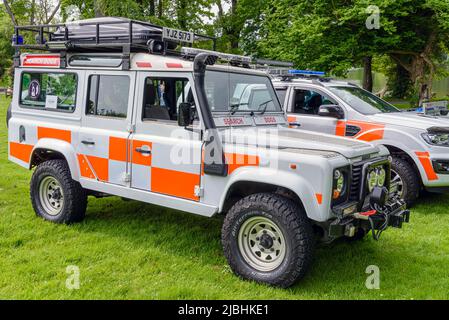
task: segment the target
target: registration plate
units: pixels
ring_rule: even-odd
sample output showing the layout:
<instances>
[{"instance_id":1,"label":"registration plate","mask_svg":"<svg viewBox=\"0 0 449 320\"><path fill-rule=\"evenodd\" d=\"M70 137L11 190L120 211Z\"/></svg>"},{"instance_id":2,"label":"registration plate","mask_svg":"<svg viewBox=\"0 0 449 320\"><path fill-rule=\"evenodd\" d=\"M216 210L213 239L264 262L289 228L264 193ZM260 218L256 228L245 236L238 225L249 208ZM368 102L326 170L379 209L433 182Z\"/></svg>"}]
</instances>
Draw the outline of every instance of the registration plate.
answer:
<instances>
[{"instance_id":1,"label":"registration plate","mask_svg":"<svg viewBox=\"0 0 449 320\"><path fill-rule=\"evenodd\" d=\"M193 43L194 41L194 33L170 28L163 27L163 39L166 40L170 40L180 42Z\"/></svg>"}]
</instances>

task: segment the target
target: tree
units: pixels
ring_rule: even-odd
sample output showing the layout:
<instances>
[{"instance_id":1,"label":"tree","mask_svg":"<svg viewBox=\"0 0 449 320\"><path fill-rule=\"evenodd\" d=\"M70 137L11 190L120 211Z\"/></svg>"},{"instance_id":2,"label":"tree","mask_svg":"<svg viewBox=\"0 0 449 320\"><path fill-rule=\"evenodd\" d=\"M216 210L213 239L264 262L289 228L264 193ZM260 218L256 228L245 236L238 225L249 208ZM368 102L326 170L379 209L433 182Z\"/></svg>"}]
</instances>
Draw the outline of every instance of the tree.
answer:
<instances>
[{"instance_id":1,"label":"tree","mask_svg":"<svg viewBox=\"0 0 449 320\"><path fill-rule=\"evenodd\" d=\"M300 67L324 69L337 75L344 75L349 68L363 65L365 70L364 86L370 90L372 82L370 78L373 57L386 54L407 71L422 100L431 86L431 82L441 61L449 35L449 6L446 0L379 0L375 1L361 0L315 0L311 1L271 0L269 6L265 11L266 18L263 27L261 39L256 49L258 54L273 58L292 60ZM379 15L380 28L367 28L367 20L374 12L369 10L371 3L376 4Z\"/></svg>"}]
</instances>

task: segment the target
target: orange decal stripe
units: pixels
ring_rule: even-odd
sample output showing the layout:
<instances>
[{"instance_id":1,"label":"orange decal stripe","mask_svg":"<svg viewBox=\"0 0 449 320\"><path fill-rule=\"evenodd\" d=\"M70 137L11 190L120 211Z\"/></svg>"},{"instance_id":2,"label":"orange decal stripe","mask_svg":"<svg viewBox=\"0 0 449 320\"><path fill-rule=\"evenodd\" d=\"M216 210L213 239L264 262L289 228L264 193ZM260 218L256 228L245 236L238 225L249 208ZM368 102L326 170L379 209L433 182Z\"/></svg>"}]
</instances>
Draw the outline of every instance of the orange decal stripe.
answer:
<instances>
[{"instance_id":1,"label":"orange decal stripe","mask_svg":"<svg viewBox=\"0 0 449 320\"><path fill-rule=\"evenodd\" d=\"M323 202L323 195L318 193L316 194L315 195L318 203L320 206Z\"/></svg>"},{"instance_id":2,"label":"orange decal stripe","mask_svg":"<svg viewBox=\"0 0 449 320\"><path fill-rule=\"evenodd\" d=\"M151 191L157 193L168 195L190 200L199 201L199 197L195 196L195 186L200 185L200 175L153 167L151 170Z\"/></svg>"},{"instance_id":3,"label":"orange decal stripe","mask_svg":"<svg viewBox=\"0 0 449 320\"><path fill-rule=\"evenodd\" d=\"M69 143L71 143L72 140L71 135L71 131L66 130L54 129L52 128L38 127L38 139L49 138L65 141Z\"/></svg>"},{"instance_id":4,"label":"orange decal stripe","mask_svg":"<svg viewBox=\"0 0 449 320\"><path fill-rule=\"evenodd\" d=\"M259 166L260 162L260 158L258 156L239 154L233 154L227 153L226 155L225 153L225 158L228 165L228 173L229 175L233 173L233 172L241 167L252 166Z\"/></svg>"},{"instance_id":5,"label":"orange decal stripe","mask_svg":"<svg viewBox=\"0 0 449 320\"><path fill-rule=\"evenodd\" d=\"M384 135L384 133L385 125L376 123L373 123L361 121L347 121L347 124L357 126L361 128L361 131L355 138L363 141L370 142L383 139Z\"/></svg>"},{"instance_id":6,"label":"orange decal stripe","mask_svg":"<svg viewBox=\"0 0 449 320\"><path fill-rule=\"evenodd\" d=\"M338 120L337 123L336 129L336 133L334 133L338 136L342 136L343 138L346 134L346 121L342 120Z\"/></svg>"},{"instance_id":7,"label":"orange decal stripe","mask_svg":"<svg viewBox=\"0 0 449 320\"><path fill-rule=\"evenodd\" d=\"M134 140L132 142L132 152L131 150L132 158L132 163L134 164L147 166L151 166L152 164L152 155L145 155L136 151L136 149L141 148L145 146L149 147L152 151L152 142Z\"/></svg>"},{"instance_id":8,"label":"orange decal stripe","mask_svg":"<svg viewBox=\"0 0 449 320\"><path fill-rule=\"evenodd\" d=\"M91 169L85 156L83 155L78 154L77 156L80 169L80 173L81 177L91 179L95 179L95 176Z\"/></svg>"},{"instance_id":9,"label":"orange decal stripe","mask_svg":"<svg viewBox=\"0 0 449 320\"><path fill-rule=\"evenodd\" d=\"M114 137L110 137L109 140L109 159L112 160L116 161L127 162L127 152L128 148L127 143L127 139Z\"/></svg>"},{"instance_id":10,"label":"orange decal stripe","mask_svg":"<svg viewBox=\"0 0 449 320\"><path fill-rule=\"evenodd\" d=\"M415 152L415 153L418 157L418 158L426 173L427 177L429 181L433 181L438 180L438 177L434 170L430 157L430 154L427 152Z\"/></svg>"},{"instance_id":11,"label":"orange decal stripe","mask_svg":"<svg viewBox=\"0 0 449 320\"><path fill-rule=\"evenodd\" d=\"M19 143L11 142L10 143L10 154L11 156L20 160L26 163L30 163L31 154L34 147L33 145L28 145Z\"/></svg>"},{"instance_id":12,"label":"orange decal stripe","mask_svg":"<svg viewBox=\"0 0 449 320\"><path fill-rule=\"evenodd\" d=\"M86 157L96 176L100 181L108 182L109 178L109 160L107 159L93 156L89 156L88 155L84 156Z\"/></svg>"}]
</instances>

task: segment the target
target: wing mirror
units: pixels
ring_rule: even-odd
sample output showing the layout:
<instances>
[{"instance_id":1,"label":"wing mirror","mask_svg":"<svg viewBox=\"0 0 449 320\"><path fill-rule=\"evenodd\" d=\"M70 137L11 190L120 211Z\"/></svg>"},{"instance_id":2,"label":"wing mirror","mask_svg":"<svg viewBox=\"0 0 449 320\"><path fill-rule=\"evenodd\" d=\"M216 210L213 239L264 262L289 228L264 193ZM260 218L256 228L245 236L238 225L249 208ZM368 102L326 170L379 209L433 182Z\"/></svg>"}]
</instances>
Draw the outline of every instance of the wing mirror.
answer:
<instances>
[{"instance_id":1,"label":"wing mirror","mask_svg":"<svg viewBox=\"0 0 449 320\"><path fill-rule=\"evenodd\" d=\"M326 117L330 117L338 119L343 119L344 117L344 112L342 108L338 105L324 105L320 106L318 113L319 116Z\"/></svg>"},{"instance_id":2,"label":"wing mirror","mask_svg":"<svg viewBox=\"0 0 449 320\"><path fill-rule=\"evenodd\" d=\"M182 127L187 127L193 124L194 118L194 116L192 106L190 103L181 103L179 107L178 114L178 125Z\"/></svg>"}]
</instances>

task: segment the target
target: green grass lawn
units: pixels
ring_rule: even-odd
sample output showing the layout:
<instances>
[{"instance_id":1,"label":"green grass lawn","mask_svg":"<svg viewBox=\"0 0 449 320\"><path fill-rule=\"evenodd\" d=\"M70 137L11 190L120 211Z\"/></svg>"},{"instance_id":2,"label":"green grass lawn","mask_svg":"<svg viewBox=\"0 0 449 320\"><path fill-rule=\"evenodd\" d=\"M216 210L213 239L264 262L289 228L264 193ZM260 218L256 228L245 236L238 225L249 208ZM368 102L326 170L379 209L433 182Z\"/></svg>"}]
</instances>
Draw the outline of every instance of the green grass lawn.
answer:
<instances>
[{"instance_id":1,"label":"green grass lawn","mask_svg":"<svg viewBox=\"0 0 449 320\"><path fill-rule=\"evenodd\" d=\"M412 222L402 230L388 230L379 243L369 238L357 243L341 242L318 246L311 273L301 282L289 290L277 289L240 280L232 274L222 254L220 240L221 220L204 218L137 202L125 202L118 198L89 199L87 219L81 224L71 226L55 225L36 218L29 201L29 183L31 173L7 161L7 132L4 119L8 102L1 96L0 101L0 299L245 299L449 299L449 196L433 195L424 197L413 211ZM365 270L370 265L377 265L381 272L380 290L368 290L365 286L366 277ZM80 268L81 285L79 290L68 290L65 285L67 276L65 268L73 264Z\"/></svg>"}]
</instances>

